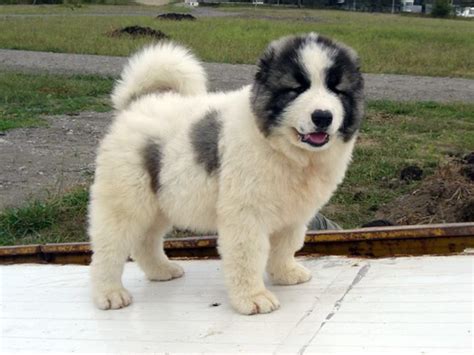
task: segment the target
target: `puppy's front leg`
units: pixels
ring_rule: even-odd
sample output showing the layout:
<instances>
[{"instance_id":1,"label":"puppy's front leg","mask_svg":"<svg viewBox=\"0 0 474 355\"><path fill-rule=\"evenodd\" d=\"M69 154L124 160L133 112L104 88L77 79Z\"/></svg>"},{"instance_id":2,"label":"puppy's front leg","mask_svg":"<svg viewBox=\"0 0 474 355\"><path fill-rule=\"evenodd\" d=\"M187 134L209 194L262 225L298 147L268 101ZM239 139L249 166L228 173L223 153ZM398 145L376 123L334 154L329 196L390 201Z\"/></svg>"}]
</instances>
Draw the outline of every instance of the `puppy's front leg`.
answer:
<instances>
[{"instance_id":1,"label":"puppy's front leg","mask_svg":"<svg viewBox=\"0 0 474 355\"><path fill-rule=\"evenodd\" d=\"M224 223L219 226L219 251L221 255L228 292L231 304L237 311L243 314L268 313L279 308L279 302L275 296L269 291L265 287L263 280L263 275L269 251L269 243L268 236L252 219L239 222L234 224Z\"/></svg>"},{"instance_id":2,"label":"puppy's front leg","mask_svg":"<svg viewBox=\"0 0 474 355\"><path fill-rule=\"evenodd\" d=\"M271 247L267 268L268 273L270 277L275 284L286 285L293 285L309 281L311 278L311 274L309 270L295 260L294 255L303 246L306 230L306 226L300 225L285 228L273 234L270 239Z\"/></svg>"}]
</instances>

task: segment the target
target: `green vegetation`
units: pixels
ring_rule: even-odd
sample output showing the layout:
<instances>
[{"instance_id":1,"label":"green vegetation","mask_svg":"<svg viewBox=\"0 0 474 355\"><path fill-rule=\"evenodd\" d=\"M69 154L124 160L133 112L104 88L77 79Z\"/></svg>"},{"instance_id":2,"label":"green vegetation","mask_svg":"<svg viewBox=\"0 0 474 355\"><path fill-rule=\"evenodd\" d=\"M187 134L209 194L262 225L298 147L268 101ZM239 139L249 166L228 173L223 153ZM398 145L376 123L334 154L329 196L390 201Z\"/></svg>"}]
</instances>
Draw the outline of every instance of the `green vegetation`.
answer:
<instances>
[{"instance_id":1,"label":"green vegetation","mask_svg":"<svg viewBox=\"0 0 474 355\"><path fill-rule=\"evenodd\" d=\"M384 101L377 101L369 103L367 120L364 124L360 138L355 150L354 159L344 182L323 212L345 227L356 227L373 219L375 211L382 205L409 191L413 191L419 183L403 184L393 184L390 180L398 178L402 168L415 164L422 168L426 175L430 175L436 167L450 155L462 155L474 150L474 105L470 104L403 103Z\"/></svg>"},{"instance_id":2,"label":"green vegetation","mask_svg":"<svg viewBox=\"0 0 474 355\"><path fill-rule=\"evenodd\" d=\"M359 13L322 10L226 8L226 11L236 11L240 13L237 17L213 18L201 18L196 21L177 21L155 20L155 16L160 10L151 8L148 16L79 16L52 16L6 17L0 23L0 47L43 51L126 56L152 40L145 38L133 39L132 37L112 38L106 34L120 27L135 25L147 26L163 31L175 40L189 46L205 61L235 63L255 63L268 42L283 35L315 31L342 41L354 47L361 55L363 72L465 77L474 79L474 64L472 60L474 49L474 21L463 21L380 14ZM5 10L0 7L0 14Z\"/></svg>"},{"instance_id":3,"label":"green vegetation","mask_svg":"<svg viewBox=\"0 0 474 355\"><path fill-rule=\"evenodd\" d=\"M402 168L410 164L418 164L428 176L448 155L465 153L474 150L474 104L399 103L387 101L369 102L368 115L355 151L354 160L348 172L346 179L324 211L326 215L341 224L346 228L356 227L373 219L375 210L384 203L416 188L418 183L390 185L390 179L397 179ZM55 242L87 241L85 229L87 198L87 191L84 186L62 197L52 197L44 201L35 201L19 208L9 208L0 213L0 245Z\"/></svg>"},{"instance_id":4,"label":"green vegetation","mask_svg":"<svg viewBox=\"0 0 474 355\"><path fill-rule=\"evenodd\" d=\"M108 99L112 86L112 79L87 76L35 75L0 72L0 132L12 128L37 126L45 124L40 115L46 115L72 113L88 110L101 112L110 110Z\"/></svg>"},{"instance_id":5,"label":"green vegetation","mask_svg":"<svg viewBox=\"0 0 474 355\"><path fill-rule=\"evenodd\" d=\"M435 0L433 6L432 13L430 14L434 17L445 18L449 16L452 10L450 3L448 0Z\"/></svg>"},{"instance_id":6,"label":"green vegetation","mask_svg":"<svg viewBox=\"0 0 474 355\"><path fill-rule=\"evenodd\" d=\"M0 215L0 245L35 244L87 241L85 230L86 222L86 215L88 196L88 190L84 188L79 188L62 197L57 197L51 198L45 201L34 201L21 208L13 208L4 210Z\"/></svg>"}]
</instances>

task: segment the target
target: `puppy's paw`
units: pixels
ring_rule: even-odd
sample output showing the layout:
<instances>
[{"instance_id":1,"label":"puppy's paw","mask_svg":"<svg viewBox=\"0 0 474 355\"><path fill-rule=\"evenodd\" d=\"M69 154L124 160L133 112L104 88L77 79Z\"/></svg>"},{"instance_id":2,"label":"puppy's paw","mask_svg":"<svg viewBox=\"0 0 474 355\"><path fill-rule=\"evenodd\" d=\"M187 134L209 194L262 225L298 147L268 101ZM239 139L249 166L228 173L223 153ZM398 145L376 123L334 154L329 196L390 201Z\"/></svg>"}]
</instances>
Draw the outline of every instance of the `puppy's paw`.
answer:
<instances>
[{"instance_id":1,"label":"puppy's paw","mask_svg":"<svg viewBox=\"0 0 474 355\"><path fill-rule=\"evenodd\" d=\"M95 292L93 298L95 303L98 308L103 310L114 309L118 309L126 307L132 303L132 297L128 291L124 288L120 288L118 289L105 291L103 292Z\"/></svg>"},{"instance_id":2,"label":"puppy's paw","mask_svg":"<svg viewBox=\"0 0 474 355\"><path fill-rule=\"evenodd\" d=\"M150 281L165 281L181 277L184 275L184 270L178 263L169 262L165 264L160 264L160 267L155 267L153 271L149 271L146 275Z\"/></svg>"},{"instance_id":3,"label":"puppy's paw","mask_svg":"<svg viewBox=\"0 0 474 355\"><path fill-rule=\"evenodd\" d=\"M270 270L269 274L274 284L283 285L293 285L303 283L309 281L311 278L311 272L307 268L300 264L295 262L284 268L280 268L277 270Z\"/></svg>"},{"instance_id":4,"label":"puppy's paw","mask_svg":"<svg viewBox=\"0 0 474 355\"><path fill-rule=\"evenodd\" d=\"M269 313L279 308L280 304L278 300L275 295L269 291L265 289L265 290L250 296L231 297L231 301L232 305L238 312L243 314L250 315L261 313Z\"/></svg>"}]
</instances>

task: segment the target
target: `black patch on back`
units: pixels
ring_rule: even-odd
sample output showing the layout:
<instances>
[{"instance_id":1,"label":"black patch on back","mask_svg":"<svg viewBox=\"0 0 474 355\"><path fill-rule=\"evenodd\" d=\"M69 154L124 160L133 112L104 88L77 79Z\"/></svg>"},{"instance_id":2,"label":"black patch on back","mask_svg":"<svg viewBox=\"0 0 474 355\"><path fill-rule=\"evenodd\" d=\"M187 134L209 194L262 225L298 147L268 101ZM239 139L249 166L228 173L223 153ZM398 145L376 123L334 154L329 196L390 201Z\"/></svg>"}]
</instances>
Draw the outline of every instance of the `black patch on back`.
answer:
<instances>
[{"instance_id":1,"label":"black patch on back","mask_svg":"<svg viewBox=\"0 0 474 355\"><path fill-rule=\"evenodd\" d=\"M144 164L145 168L148 173L150 177L150 187L154 193L158 192L160 186L160 181L159 177L161 169L162 161L162 155L159 144L150 140L146 145L143 150Z\"/></svg>"},{"instance_id":2,"label":"black patch on back","mask_svg":"<svg viewBox=\"0 0 474 355\"><path fill-rule=\"evenodd\" d=\"M198 164L201 164L209 175L218 169L220 165L218 146L220 135L222 125L218 118L218 113L216 110L208 111L205 116L194 124L191 128L190 134L191 142L195 154L195 158Z\"/></svg>"}]
</instances>

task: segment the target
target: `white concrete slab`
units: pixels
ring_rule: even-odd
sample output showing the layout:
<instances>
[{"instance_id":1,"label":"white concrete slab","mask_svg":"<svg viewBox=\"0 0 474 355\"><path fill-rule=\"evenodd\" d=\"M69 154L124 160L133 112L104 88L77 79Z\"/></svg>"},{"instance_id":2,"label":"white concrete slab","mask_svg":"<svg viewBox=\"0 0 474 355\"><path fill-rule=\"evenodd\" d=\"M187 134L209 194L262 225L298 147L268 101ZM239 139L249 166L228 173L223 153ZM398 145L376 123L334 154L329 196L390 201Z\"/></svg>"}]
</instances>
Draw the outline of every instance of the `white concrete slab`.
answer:
<instances>
[{"instance_id":1,"label":"white concrete slab","mask_svg":"<svg viewBox=\"0 0 474 355\"><path fill-rule=\"evenodd\" d=\"M235 313L228 305L220 268L220 262L215 260L181 261L186 273L184 278L167 282L148 282L134 263L127 263L123 282L134 295L134 304L126 309L114 311L101 311L94 308L89 299L88 278L88 267L71 265L13 265L0 267L0 353L25 352L101 352L124 353L151 352L201 352L316 353L321 354L348 353L473 354L474 257L470 254L444 257L419 257L380 259L374 260L338 257L327 257L302 259L303 263L313 270L313 279L307 284L283 287L269 286L279 298L283 307L277 311L268 315L244 316Z\"/></svg>"}]
</instances>

